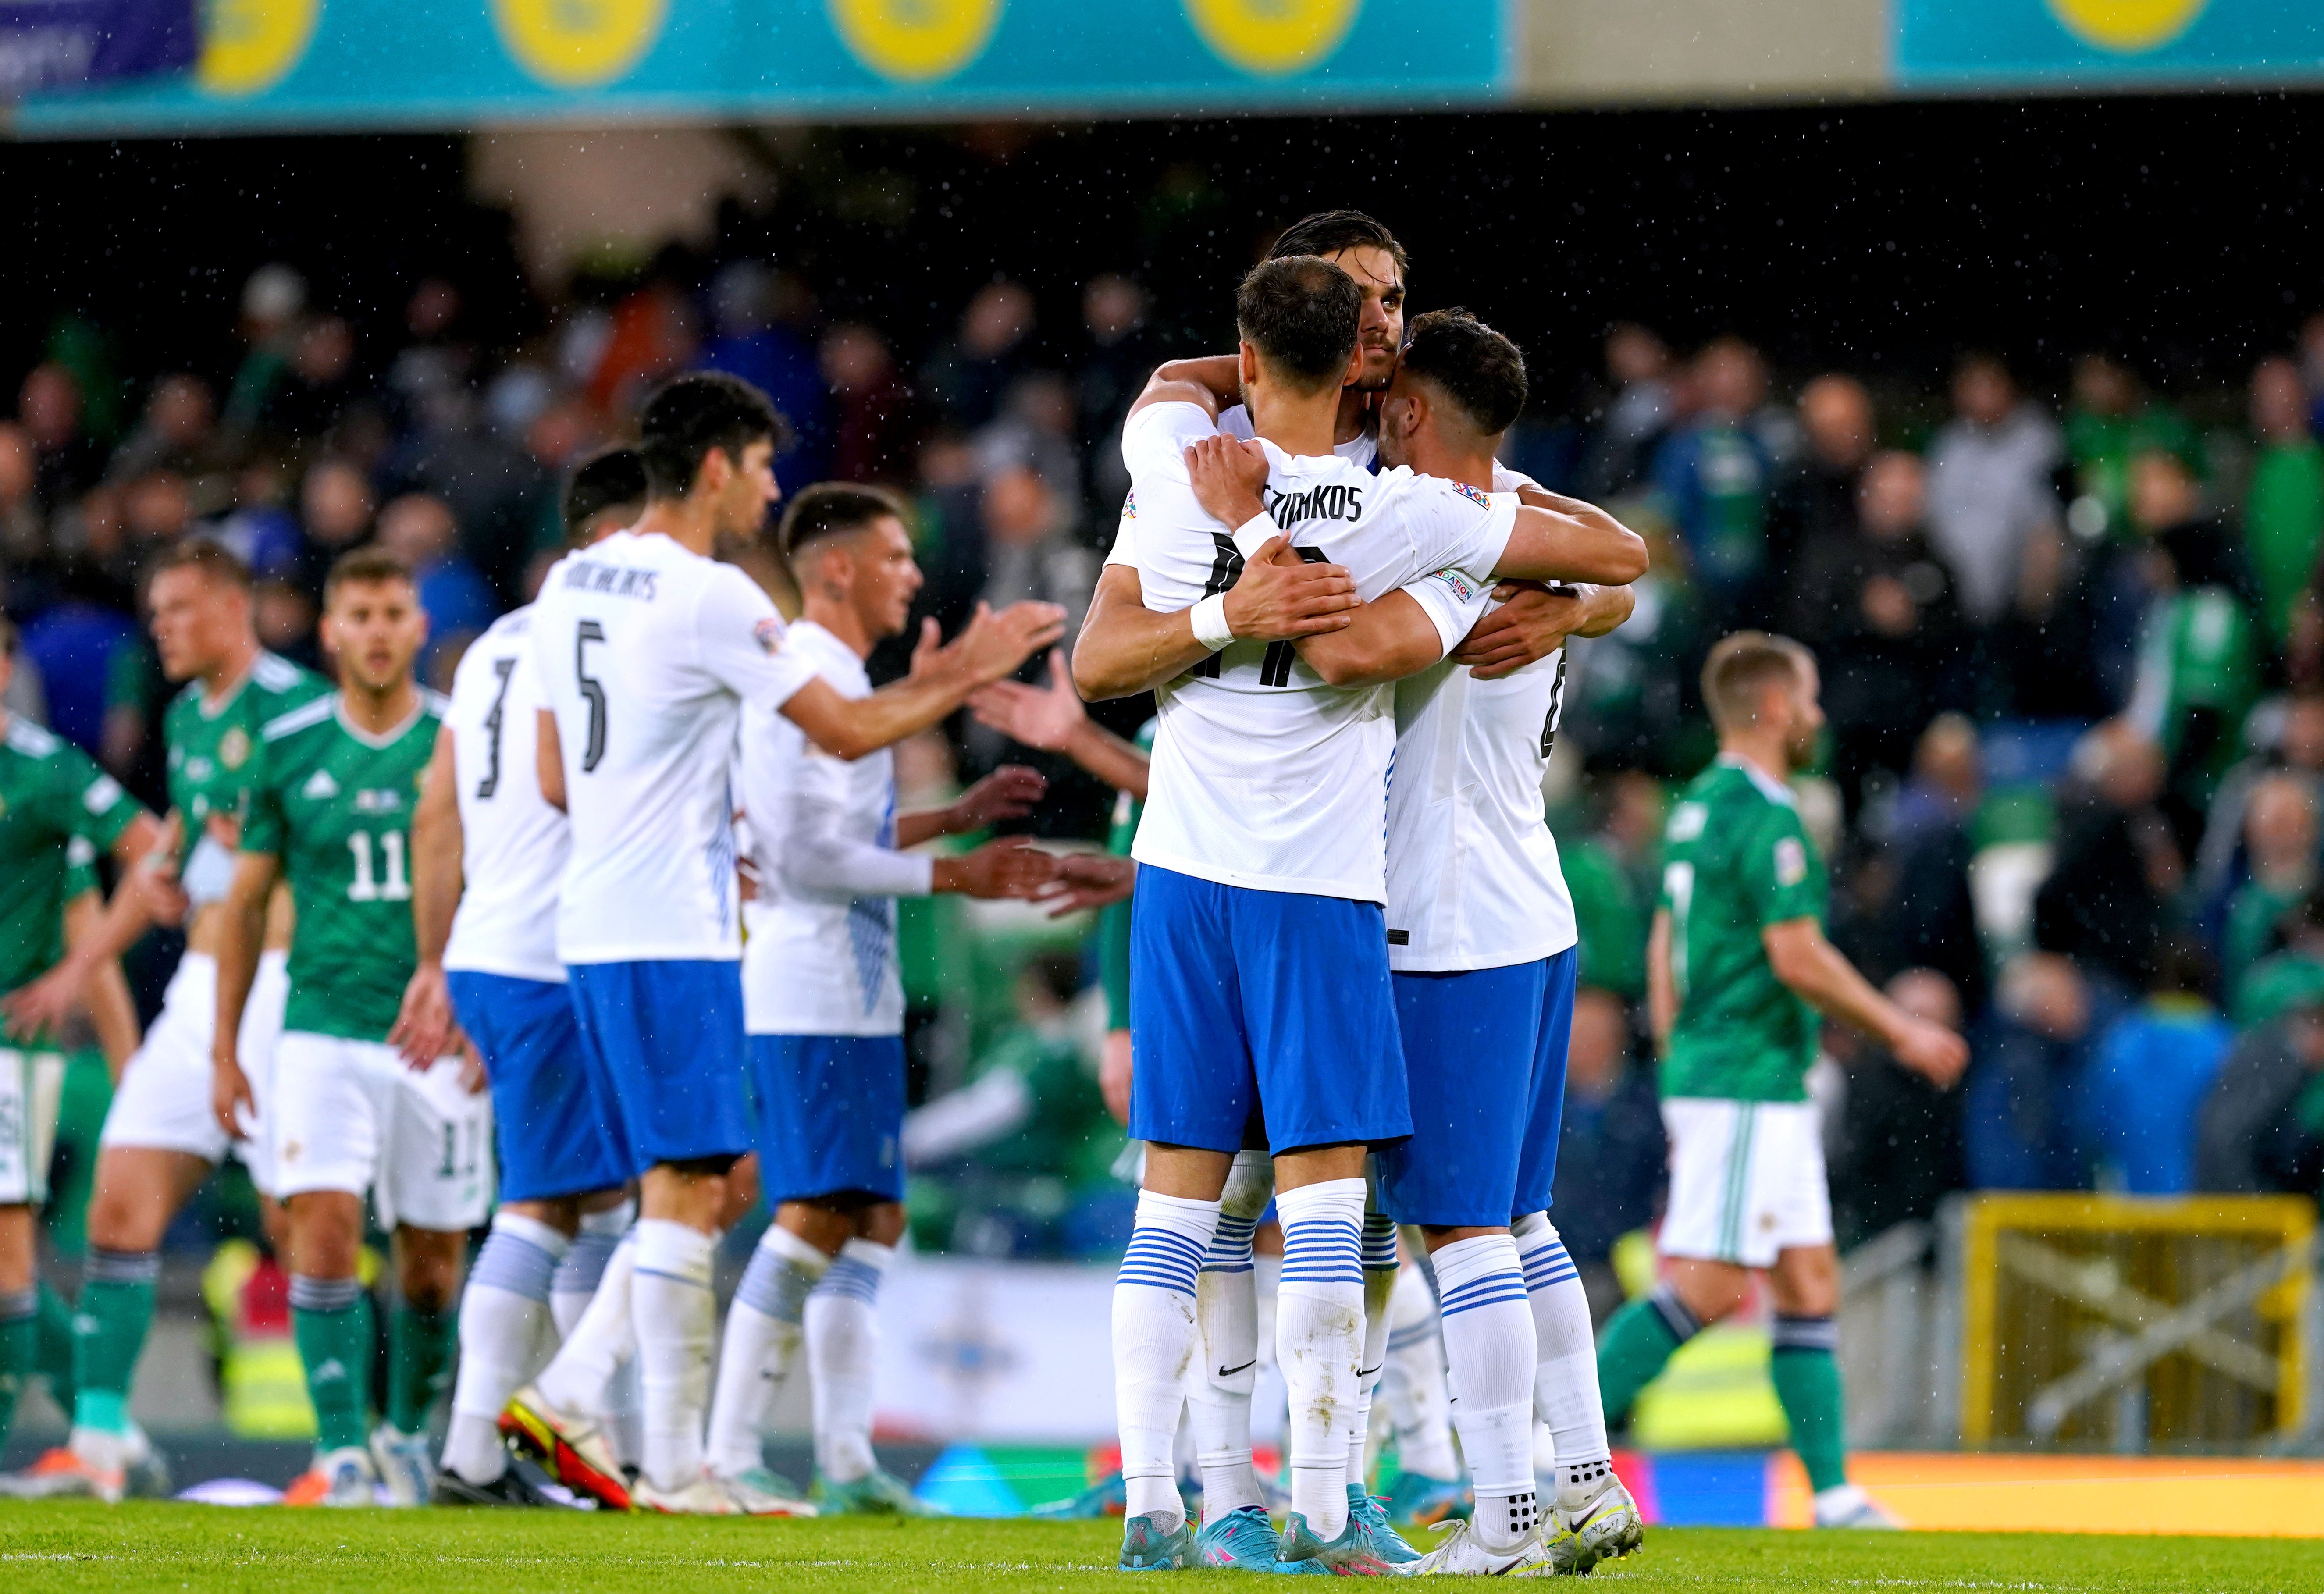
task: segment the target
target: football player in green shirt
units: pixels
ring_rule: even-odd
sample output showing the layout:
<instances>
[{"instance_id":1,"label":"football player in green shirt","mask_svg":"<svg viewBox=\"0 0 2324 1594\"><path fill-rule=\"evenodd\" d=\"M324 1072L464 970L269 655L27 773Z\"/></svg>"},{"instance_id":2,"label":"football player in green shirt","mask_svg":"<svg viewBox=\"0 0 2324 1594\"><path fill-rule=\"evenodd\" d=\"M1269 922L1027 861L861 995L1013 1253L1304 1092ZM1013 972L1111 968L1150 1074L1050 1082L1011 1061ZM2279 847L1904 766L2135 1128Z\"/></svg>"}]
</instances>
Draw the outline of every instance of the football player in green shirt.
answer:
<instances>
[{"instance_id":1,"label":"football player in green shirt","mask_svg":"<svg viewBox=\"0 0 2324 1594\"><path fill-rule=\"evenodd\" d=\"M287 963L290 985L268 1112L277 1191L288 1208L293 1324L318 1426L317 1466L290 1491L293 1503L371 1505L379 1482L393 1505L424 1504L433 1483L424 1429L436 1393L451 1368L459 1268L466 1230L485 1219L492 1188L489 1101L456 1056L409 1070L386 1041L416 964L409 846L412 814L438 734L441 705L412 678L428 622L408 568L386 552L362 548L340 557L327 580L320 638L339 661L341 690L276 718L261 730L257 768L219 938L213 1108L221 1127L232 1126L253 1101L237 1041L275 882L288 880L297 915ZM356 1274L368 1192L392 1235L399 1277L383 1422L365 1447L364 1426L371 1340L365 1295Z\"/></svg>"},{"instance_id":2,"label":"football player in green shirt","mask_svg":"<svg viewBox=\"0 0 2324 1594\"><path fill-rule=\"evenodd\" d=\"M110 852L125 869L163 842L160 825L77 747L0 707L0 990L14 991L65 954L69 922L77 940L92 930L99 909L92 866L99 852ZM35 1217L47 1194L48 1172L66 1065L53 1025L11 1009L0 1041L0 1444L6 1440L19 1394L37 1365L43 1299L37 1277ZM135 1018L116 965L107 965L106 977L91 982L87 1002L115 1067L135 1045ZM13 674L18 638L12 624L0 616L0 695Z\"/></svg>"},{"instance_id":3,"label":"football player in green shirt","mask_svg":"<svg viewBox=\"0 0 2324 1594\"><path fill-rule=\"evenodd\" d=\"M1846 1477L1841 1384L1835 1357L1839 1277L1816 1109L1807 1097L1806 1076L1818 1054L1821 1013L1853 1026L1886 1045L1900 1064L1948 1088L1967 1066L1967 1046L1954 1032L1909 1014L1873 988L1824 937L1826 870L1801 819L1788 780L1811 761L1823 721L1814 658L1790 640L1741 631L1713 647L1702 674L1703 695L1719 735L1720 757L1684 792L1668 819L1662 889L1649 942L1649 1013L1662 1057L1663 1114L1671 1142L1671 1190L1658 1243L1665 1280L1651 1295L1618 1312L1600 1340L1600 1378L1608 1418L1618 1421L1683 1341L1742 1304L1754 1271L1765 1274L1775 1309L1772 1377L1812 1488L1819 1526L1895 1526Z\"/></svg>"},{"instance_id":4,"label":"football player in green shirt","mask_svg":"<svg viewBox=\"0 0 2324 1594\"><path fill-rule=\"evenodd\" d=\"M105 1123L88 1221L90 1250L75 1320L76 1395L71 1439L36 1466L44 1495L86 1494L118 1500L146 1444L128 1418L127 1394L152 1318L161 1238L173 1217L232 1147L241 1156L263 1195L272 1195L262 1125L248 1123L231 1139L211 1112L211 1040L216 1010L217 905L233 874L233 853L263 723L331 692L324 679L261 649L253 624L250 573L232 553L209 539L190 536L167 547L151 562L145 595L150 624L165 676L184 685L164 714L172 846L159 851L114 898L97 932L77 944L60 965L10 1001L12 1009L53 1013L78 999L91 969L107 965L158 917L184 916L188 946L169 985L160 1018L121 1075ZM290 919L288 892L277 890L241 1040L241 1055L256 1076L261 1102L289 984L283 968Z\"/></svg>"}]
</instances>

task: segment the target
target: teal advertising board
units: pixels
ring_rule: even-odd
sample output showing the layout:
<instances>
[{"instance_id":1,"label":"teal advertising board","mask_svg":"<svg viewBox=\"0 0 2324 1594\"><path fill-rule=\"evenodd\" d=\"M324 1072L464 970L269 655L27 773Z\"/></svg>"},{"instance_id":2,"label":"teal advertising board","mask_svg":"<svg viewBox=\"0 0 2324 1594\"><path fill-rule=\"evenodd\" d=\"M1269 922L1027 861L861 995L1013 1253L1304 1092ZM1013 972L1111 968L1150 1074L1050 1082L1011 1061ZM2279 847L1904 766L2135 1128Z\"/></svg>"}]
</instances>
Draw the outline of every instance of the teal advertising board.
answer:
<instances>
[{"instance_id":1,"label":"teal advertising board","mask_svg":"<svg viewBox=\"0 0 2324 1594\"><path fill-rule=\"evenodd\" d=\"M2021 87L2035 89L2259 85L2324 78L2324 0L1896 0L1895 78L1901 88Z\"/></svg>"},{"instance_id":2,"label":"teal advertising board","mask_svg":"<svg viewBox=\"0 0 2324 1594\"><path fill-rule=\"evenodd\" d=\"M33 97L16 108L18 134L52 137L290 129L467 125L487 122L920 116L1476 105L1499 97L1509 80L1501 0L205 0L202 58L192 74L130 87Z\"/></svg>"}]
</instances>

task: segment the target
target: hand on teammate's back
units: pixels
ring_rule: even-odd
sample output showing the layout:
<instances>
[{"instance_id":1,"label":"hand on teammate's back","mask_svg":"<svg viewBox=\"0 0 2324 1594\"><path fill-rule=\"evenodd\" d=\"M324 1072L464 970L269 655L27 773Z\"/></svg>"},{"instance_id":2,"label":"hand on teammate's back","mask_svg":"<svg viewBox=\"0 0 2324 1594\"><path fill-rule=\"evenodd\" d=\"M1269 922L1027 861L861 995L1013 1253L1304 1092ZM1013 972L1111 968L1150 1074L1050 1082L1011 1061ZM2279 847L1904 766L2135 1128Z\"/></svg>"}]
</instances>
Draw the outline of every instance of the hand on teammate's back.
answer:
<instances>
[{"instance_id":1,"label":"hand on teammate's back","mask_svg":"<svg viewBox=\"0 0 2324 1594\"><path fill-rule=\"evenodd\" d=\"M1345 629L1360 604L1351 577L1342 566L1305 562L1280 536L1271 538L1249 557L1236 584L1225 595L1226 618L1236 638L1266 641L1290 640Z\"/></svg>"},{"instance_id":2,"label":"hand on teammate's back","mask_svg":"<svg viewBox=\"0 0 2324 1594\"><path fill-rule=\"evenodd\" d=\"M1232 530L1266 511L1263 492L1268 478L1268 463L1261 446L1221 435L1204 438L1186 447L1185 457L1194 494L1204 511Z\"/></svg>"},{"instance_id":3,"label":"hand on teammate's back","mask_svg":"<svg viewBox=\"0 0 2324 1594\"><path fill-rule=\"evenodd\" d=\"M934 879L935 888L981 898L1033 898L1056 875L1058 859L1033 845L1029 837L1016 836L991 841L959 857L936 860Z\"/></svg>"},{"instance_id":4,"label":"hand on teammate's back","mask_svg":"<svg viewBox=\"0 0 2324 1594\"><path fill-rule=\"evenodd\" d=\"M1537 582L1502 583L1495 594L1507 599L1486 613L1449 656L1454 663L1469 666L1479 679L1496 679L1554 653L1585 622L1587 604L1582 594L1571 591L1559 592Z\"/></svg>"},{"instance_id":5,"label":"hand on teammate's back","mask_svg":"<svg viewBox=\"0 0 2324 1594\"><path fill-rule=\"evenodd\" d=\"M994 823L1020 817L1030 812L1046 793L1047 779L1028 766L1004 764L973 785L950 807L945 828L948 834L959 834L982 829Z\"/></svg>"},{"instance_id":6,"label":"hand on teammate's back","mask_svg":"<svg viewBox=\"0 0 2324 1594\"><path fill-rule=\"evenodd\" d=\"M1891 1041L1891 1052L1899 1064L1923 1075L1941 1089L1950 1089L1960 1080L1970 1059L1968 1046L1962 1037L1944 1026L1916 1017L1909 1017L1904 1029Z\"/></svg>"}]
</instances>

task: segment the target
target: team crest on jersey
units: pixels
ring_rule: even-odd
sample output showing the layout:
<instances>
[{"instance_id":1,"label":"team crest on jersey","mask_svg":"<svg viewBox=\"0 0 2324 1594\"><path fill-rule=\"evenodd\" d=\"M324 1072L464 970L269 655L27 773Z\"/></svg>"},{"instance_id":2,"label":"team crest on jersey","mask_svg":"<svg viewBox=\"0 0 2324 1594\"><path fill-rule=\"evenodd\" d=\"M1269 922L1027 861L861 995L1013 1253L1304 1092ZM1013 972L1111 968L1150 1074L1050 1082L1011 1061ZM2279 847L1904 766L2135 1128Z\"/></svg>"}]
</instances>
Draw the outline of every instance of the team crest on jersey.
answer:
<instances>
[{"instance_id":1,"label":"team crest on jersey","mask_svg":"<svg viewBox=\"0 0 2324 1594\"><path fill-rule=\"evenodd\" d=\"M1489 494L1466 483L1455 481L1451 484L1457 493L1483 507L1491 508Z\"/></svg>"},{"instance_id":2,"label":"team crest on jersey","mask_svg":"<svg viewBox=\"0 0 2324 1594\"><path fill-rule=\"evenodd\" d=\"M779 652L782 645L784 628L780 620L770 617L760 620L753 627L754 637L763 651L770 655Z\"/></svg>"},{"instance_id":3,"label":"team crest on jersey","mask_svg":"<svg viewBox=\"0 0 2324 1594\"><path fill-rule=\"evenodd\" d=\"M1797 838L1784 837L1776 842L1774 851L1774 867L1777 884L1785 887L1796 886L1805 880L1807 873L1807 862L1803 846Z\"/></svg>"},{"instance_id":4,"label":"team crest on jersey","mask_svg":"<svg viewBox=\"0 0 2324 1594\"><path fill-rule=\"evenodd\" d=\"M1666 831L1666 839L1676 843L1697 839L1703 832L1707 819L1707 811L1702 805L1696 803L1683 803L1674 809Z\"/></svg>"},{"instance_id":5,"label":"team crest on jersey","mask_svg":"<svg viewBox=\"0 0 2324 1594\"><path fill-rule=\"evenodd\" d=\"M301 795L310 800L323 801L336 797L340 790L337 784L327 769L317 769L301 789Z\"/></svg>"},{"instance_id":6,"label":"team crest on jersey","mask_svg":"<svg viewBox=\"0 0 2324 1594\"><path fill-rule=\"evenodd\" d=\"M243 728L237 726L229 729L220 741L217 751L218 761L228 770L238 770L246 760L252 750L251 739Z\"/></svg>"}]
</instances>

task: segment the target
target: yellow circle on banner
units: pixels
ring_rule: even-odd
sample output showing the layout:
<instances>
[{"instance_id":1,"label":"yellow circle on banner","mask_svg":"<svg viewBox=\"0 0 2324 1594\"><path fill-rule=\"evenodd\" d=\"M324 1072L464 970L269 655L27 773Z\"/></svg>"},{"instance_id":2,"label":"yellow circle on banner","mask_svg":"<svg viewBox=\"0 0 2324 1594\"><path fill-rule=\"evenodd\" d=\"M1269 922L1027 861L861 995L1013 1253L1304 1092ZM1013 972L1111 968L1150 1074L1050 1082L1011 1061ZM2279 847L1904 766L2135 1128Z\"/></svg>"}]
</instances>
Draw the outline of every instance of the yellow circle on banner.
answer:
<instances>
[{"instance_id":1,"label":"yellow circle on banner","mask_svg":"<svg viewBox=\"0 0 2324 1594\"><path fill-rule=\"evenodd\" d=\"M510 54L527 73L550 87L572 89L599 87L620 78L636 65L660 33L666 14L664 0L492 0L497 28Z\"/></svg>"},{"instance_id":2,"label":"yellow circle on banner","mask_svg":"<svg viewBox=\"0 0 2324 1594\"><path fill-rule=\"evenodd\" d=\"M1003 0L828 0L829 15L846 49L867 68L891 80L927 81L950 77L975 60L990 41L1003 9Z\"/></svg>"},{"instance_id":3,"label":"yellow circle on banner","mask_svg":"<svg viewBox=\"0 0 2324 1594\"><path fill-rule=\"evenodd\" d=\"M2209 0L2047 0L2050 6L2062 24L2086 42L2115 52L2131 53L2148 51L2173 41L2187 30L2203 11Z\"/></svg>"},{"instance_id":4,"label":"yellow circle on banner","mask_svg":"<svg viewBox=\"0 0 2324 1594\"><path fill-rule=\"evenodd\" d=\"M1343 41L1362 4L1362 0L1185 0L1187 14L1208 48L1228 63L1255 74L1283 75L1303 70L1328 58Z\"/></svg>"},{"instance_id":5,"label":"yellow circle on banner","mask_svg":"<svg viewBox=\"0 0 2324 1594\"><path fill-rule=\"evenodd\" d=\"M258 94L280 81L300 60L312 39L320 13L322 0L205 0L201 7L201 44L195 78L201 89L214 96L239 97Z\"/></svg>"}]
</instances>

